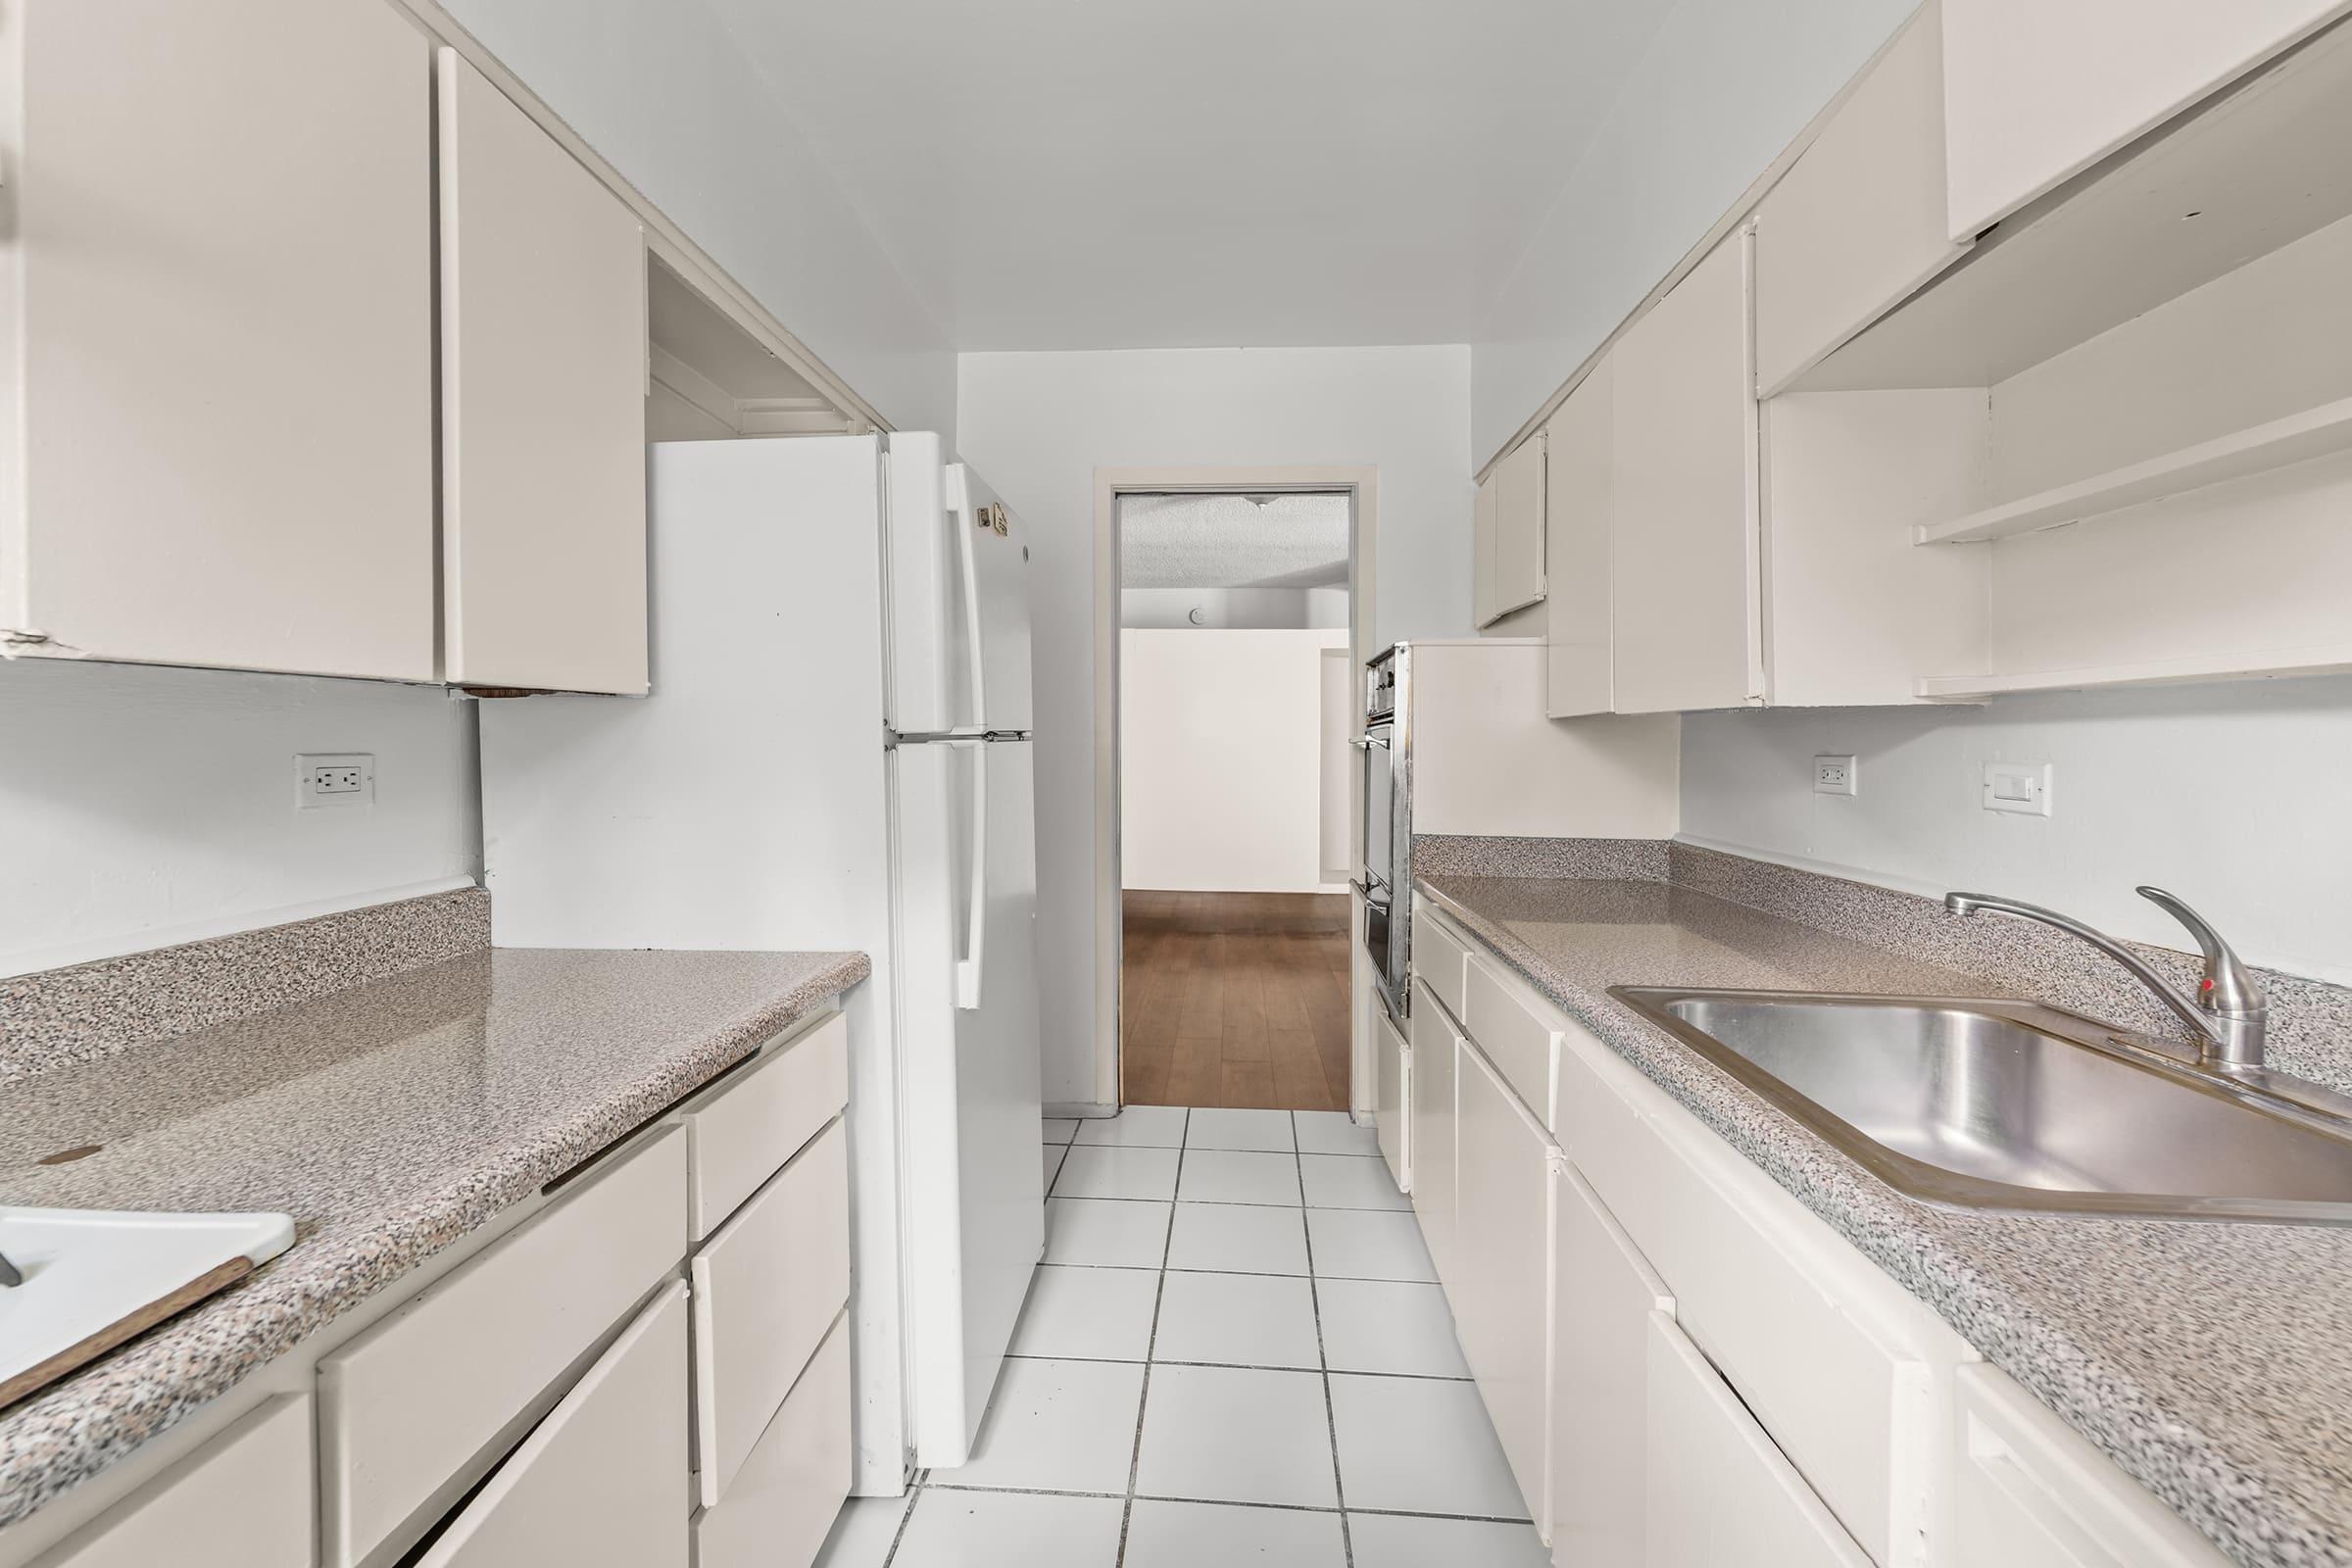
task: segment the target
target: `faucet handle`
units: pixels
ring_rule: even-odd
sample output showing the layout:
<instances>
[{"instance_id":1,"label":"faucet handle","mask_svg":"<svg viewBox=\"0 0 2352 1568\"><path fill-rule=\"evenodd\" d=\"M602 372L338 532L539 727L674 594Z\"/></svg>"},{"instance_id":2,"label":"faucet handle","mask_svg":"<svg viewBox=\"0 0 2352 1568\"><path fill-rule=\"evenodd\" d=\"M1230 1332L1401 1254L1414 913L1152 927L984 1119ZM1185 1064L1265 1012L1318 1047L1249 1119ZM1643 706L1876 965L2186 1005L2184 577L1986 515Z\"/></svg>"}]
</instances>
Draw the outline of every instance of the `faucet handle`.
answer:
<instances>
[{"instance_id":1,"label":"faucet handle","mask_svg":"<svg viewBox=\"0 0 2352 1568\"><path fill-rule=\"evenodd\" d=\"M2206 972L2198 991L2198 1001L2206 1010L2231 1016L2259 1015L2267 1006L2264 988L2211 924L2180 899L2163 889L2142 885L2134 890L2180 922L2202 950Z\"/></svg>"}]
</instances>

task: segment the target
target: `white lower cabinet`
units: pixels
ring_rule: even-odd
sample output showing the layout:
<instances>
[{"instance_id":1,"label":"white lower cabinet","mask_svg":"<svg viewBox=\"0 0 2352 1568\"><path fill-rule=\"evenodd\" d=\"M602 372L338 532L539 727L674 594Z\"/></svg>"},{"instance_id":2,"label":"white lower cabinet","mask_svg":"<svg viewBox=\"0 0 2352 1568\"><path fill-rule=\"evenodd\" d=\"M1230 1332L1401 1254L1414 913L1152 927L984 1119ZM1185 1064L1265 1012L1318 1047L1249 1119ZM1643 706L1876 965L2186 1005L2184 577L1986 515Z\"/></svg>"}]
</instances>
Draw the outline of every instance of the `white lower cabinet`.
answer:
<instances>
[{"instance_id":1,"label":"white lower cabinet","mask_svg":"<svg viewBox=\"0 0 2352 1568\"><path fill-rule=\"evenodd\" d=\"M1716 1371L1668 1315L1653 1312L1648 1319L1645 1363L1646 1416L1644 1436L1644 1568L1870 1568L1871 1562Z\"/></svg>"},{"instance_id":2,"label":"white lower cabinet","mask_svg":"<svg viewBox=\"0 0 2352 1568\"><path fill-rule=\"evenodd\" d=\"M799 1153L706 1244L690 1264L695 1298L696 1469L702 1506L717 1506L848 1299L850 1268L846 1133L837 1120Z\"/></svg>"},{"instance_id":3,"label":"white lower cabinet","mask_svg":"<svg viewBox=\"0 0 2352 1568\"><path fill-rule=\"evenodd\" d=\"M1417 972L1413 980L1410 1018L1415 1061L1410 1119L1416 1165L1411 1202L1438 1275L1451 1293L1459 1292L1454 1265L1457 1192L1456 1090L1458 1036L1429 984Z\"/></svg>"},{"instance_id":4,"label":"white lower cabinet","mask_svg":"<svg viewBox=\"0 0 2352 1568\"><path fill-rule=\"evenodd\" d=\"M1672 1295L1579 1175L1569 1169L1560 1177L1554 1197L1554 1293L1548 1512L1554 1560L1563 1565L1639 1564L1644 1562L1645 1449L1628 1436L1644 1430L1647 1417L1647 1342L1652 1314L1672 1314Z\"/></svg>"},{"instance_id":5,"label":"white lower cabinet","mask_svg":"<svg viewBox=\"0 0 2352 1568\"><path fill-rule=\"evenodd\" d=\"M561 1563L569 1568L682 1568L688 1557L687 1420L686 1415L687 1289L673 1280L630 1324L415 1562L416 1568L504 1568L525 1562Z\"/></svg>"},{"instance_id":6,"label":"white lower cabinet","mask_svg":"<svg viewBox=\"0 0 2352 1568\"><path fill-rule=\"evenodd\" d=\"M852 1444L849 1330L845 1311L747 1457L722 1502L700 1513L693 1526L694 1568L803 1568L815 1559L847 1495L851 1481Z\"/></svg>"},{"instance_id":7,"label":"white lower cabinet","mask_svg":"<svg viewBox=\"0 0 2352 1568\"><path fill-rule=\"evenodd\" d=\"M1952 1525L1953 1568L2224 1568L2226 1559L2155 1497L2139 1487L1999 1370L1981 1365L1962 1368L1957 1376L1958 1452Z\"/></svg>"},{"instance_id":8,"label":"white lower cabinet","mask_svg":"<svg viewBox=\"0 0 2352 1568\"><path fill-rule=\"evenodd\" d=\"M1458 1053L1459 1137L1456 1252L1459 1280L1451 1294L1461 1345L1531 1516L1543 1530L1547 1470L1548 1350L1551 1334L1551 1200L1559 1151L1485 1056L1473 1046Z\"/></svg>"},{"instance_id":9,"label":"white lower cabinet","mask_svg":"<svg viewBox=\"0 0 2352 1568\"><path fill-rule=\"evenodd\" d=\"M316 1561L312 1399L307 1396L289 1395L272 1398L42 1560L39 1568L150 1568L167 1562L177 1568L310 1568Z\"/></svg>"},{"instance_id":10,"label":"white lower cabinet","mask_svg":"<svg viewBox=\"0 0 2352 1568\"><path fill-rule=\"evenodd\" d=\"M1376 1020L1375 1121L1379 1150L1398 1190L1411 1193L1411 1180L1408 1108L1411 1102L1412 1052L1408 1039L1384 1009Z\"/></svg>"}]
</instances>

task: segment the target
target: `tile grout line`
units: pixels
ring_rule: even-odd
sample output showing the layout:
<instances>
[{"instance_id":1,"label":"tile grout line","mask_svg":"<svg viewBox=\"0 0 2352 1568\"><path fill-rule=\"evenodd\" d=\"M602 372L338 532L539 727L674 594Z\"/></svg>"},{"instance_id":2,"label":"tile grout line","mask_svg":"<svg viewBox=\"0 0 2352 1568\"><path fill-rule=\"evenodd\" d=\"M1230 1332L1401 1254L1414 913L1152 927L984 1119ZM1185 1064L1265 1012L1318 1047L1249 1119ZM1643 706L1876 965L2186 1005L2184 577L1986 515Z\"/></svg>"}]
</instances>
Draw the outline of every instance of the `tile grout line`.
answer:
<instances>
[{"instance_id":1,"label":"tile grout line","mask_svg":"<svg viewBox=\"0 0 2352 1568\"><path fill-rule=\"evenodd\" d=\"M927 1492L1122 1500L1124 1494L1037 1487L992 1486L933 1481L922 1488ZM1138 1492L1134 1501L1161 1501L1221 1508L1251 1508L1273 1511L1317 1514L1337 1514L1342 1511L1335 1506L1283 1503L1250 1499L1206 1498ZM1368 1506L1359 1503L1347 1510L1353 1513L1388 1517L1528 1526L1532 1521L1523 1516L1469 1514Z\"/></svg>"},{"instance_id":2,"label":"tile grout line","mask_svg":"<svg viewBox=\"0 0 2352 1568\"><path fill-rule=\"evenodd\" d=\"M1304 1227L1311 1313L1314 1325L1329 1444L1331 1448L1335 1498L1340 1526L1344 1568L1353 1568L1351 1534L1346 1510L1346 1496L1338 1445L1336 1415L1328 1354L1321 1319L1320 1287L1315 1270L1311 1227ZM1301 1159L1300 1168L1302 1222L1303 1227L1303 1164ZM1293 1112L1294 1142L1297 1136L1297 1116Z\"/></svg>"},{"instance_id":3,"label":"tile grout line","mask_svg":"<svg viewBox=\"0 0 2352 1568\"><path fill-rule=\"evenodd\" d=\"M1127 1489L1123 1502L1114 1568L1124 1564L1140 1474L1140 1462L1152 1369L1160 1313L1164 1300L1167 1256L1172 1246L1173 1216L1174 1208L1171 1197L1167 1230L1163 1235L1162 1259L1155 1280L1152 1326L1147 1338L1146 1361L1139 1391L1139 1402ZM1184 1151L1181 1143L1178 1150L1177 1182L1180 1187ZM1185 1132L1188 1142L1190 1108L1185 1113Z\"/></svg>"}]
</instances>

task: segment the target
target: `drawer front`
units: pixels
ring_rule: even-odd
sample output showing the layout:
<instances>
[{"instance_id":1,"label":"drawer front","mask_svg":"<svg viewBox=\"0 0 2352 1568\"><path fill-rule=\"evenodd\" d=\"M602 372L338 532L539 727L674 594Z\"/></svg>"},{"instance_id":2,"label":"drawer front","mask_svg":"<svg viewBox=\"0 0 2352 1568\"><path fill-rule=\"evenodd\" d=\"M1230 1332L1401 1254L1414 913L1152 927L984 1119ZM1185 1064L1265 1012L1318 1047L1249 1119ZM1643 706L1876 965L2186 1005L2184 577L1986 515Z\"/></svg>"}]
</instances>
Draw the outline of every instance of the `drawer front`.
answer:
<instances>
[{"instance_id":1,"label":"drawer front","mask_svg":"<svg viewBox=\"0 0 2352 1568\"><path fill-rule=\"evenodd\" d=\"M582 1180L543 1211L318 1364L320 1479L326 1559L333 1568L347 1568L399 1554L392 1536L429 1504L453 1501L481 1456L673 1266L685 1250L686 1136L670 1127Z\"/></svg>"},{"instance_id":2,"label":"drawer front","mask_svg":"<svg viewBox=\"0 0 2352 1568\"><path fill-rule=\"evenodd\" d=\"M1377 1015L1378 1042L1375 1094L1375 1124L1380 1152L1398 1190L1410 1194L1409 1132L1407 1108L1410 1103L1411 1052L1407 1039L1384 1008Z\"/></svg>"},{"instance_id":3,"label":"drawer front","mask_svg":"<svg viewBox=\"0 0 2352 1568\"><path fill-rule=\"evenodd\" d=\"M710 1240L693 1260L697 1415L696 1464L702 1506L716 1507L847 1300L849 1292L849 1220L846 1134L837 1120L803 1151Z\"/></svg>"},{"instance_id":4,"label":"drawer front","mask_svg":"<svg viewBox=\"0 0 2352 1568\"><path fill-rule=\"evenodd\" d=\"M828 1020L753 1059L686 1103L679 1113L690 1137L690 1218L694 1241L706 1239L848 1103L848 1026L846 1016L835 1012Z\"/></svg>"},{"instance_id":5,"label":"drawer front","mask_svg":"<svg viewBox=\"0 0 2352 1568\"><path fill-rule=\"evenodd\" d=\"M150 1568L167 1562L180 1568L308 1568L315 1562L313 1401L305 1395L274 1396L41 1561L41 1568Z\"/></svg>"},{"instance_id":6,"label":"drawer front","mask_svg":"<svg viewBox=\"0 0 2352 1568\"><path fill-rule=\"evenodd\" d=\"M1415 1165L1411 1203L1441 1281L1457 1289L1452 1259L1457 1214L1457 1123L1456 1087L1458 1036L1424 981L1418 982L1410 1015L1414 1052L1411 1129Z\"/></svg>"},{"instance_id":7,"label":"drawer front","mask_svg":"<svg viewBox=\"0 0 2352 1568\"><path fill-rule=\"evenodd\" d=\"M1957 1372L1958 1477L1953 1512L1953 1568L2225 1568L2222 1554L2161 1502L1997 1369L1975 1364Z\"/></svg>"},{"instance_id":8,"label":"drawer front","mask_svg":"<svg viewBox=\"0 0 2352 1568\"><path fill-rule=\"evenodd\" d=\"M1482 955L1470 956L1465 983L1465 1009L1459 1016L1470 1039L1488 1055L1522 1101L1549 1128L1553 1128L1553 1074L1561 1036L1552 1016L1525 994L1519 983L1506 975L1497 963Z\"/></svg>"},{"instance_id":9,"label":"drawer front","mask_svg":"<svg viewBox=\"0 0 2352 1568\"><path fill-rule=\"evenodd\" d=\"M833 1325L824 1343L747 1459L722 1504L700 1514L693 1529L695 1568L805 1568L815 1559L849 1493L852 1462L852 1405L847 1313Z\"/></svg>"},{"instance_id":10,"label":"drawer front","mask_svg":"<svg viewBox=\"0 0 2352 1568\"><path fill-rule=\"evenodd\" d=\"M1556 1149L1478 1051L1462 1051L1458 1066L1459 1138L1456 1249L1462 1281L1451 1294L1461 1345L1532 1520L1544 1530L1547 1462L1548 1349L1551 1318L1552 1157Z\"/></svg>"},{"instance_id":11,"label":"drawer front","mask_svg":"<svg viewBox=\"0 0 2352 1568\"><path fill-rule=\"evenodd\" d=\"M687 1292L674 1281L634 1321L495 1473L417 1560L416 1568L508 1568L524 1563L610 1565L613 1568L683 1568L688 1556L687 1387Z\"/></svg>"},{"instance_id":12,"label":"drawer front","mask_svg":"<svg viewBox=\"0 0 2352 1568\"><path fill-rule=\"evenodd\" d=\"M1422 981L1456 1019L1464 1017L1464 980L1470 955L1464 945L1434 913L1434 907L1427 900L1416 897L1413 908L1417 916L1412 935L1412 968L1414 977Z\"/></svg>"},{"instance_id":13,"label":"drawer front","mask_svg":"<svg viewBox=\"0 0 2352 1568\"><path fill-rule=\"evenodd\" d=\"M1562 1173L1554 1200L1554 1301L1549 1519L1554 1559L1563 1565L1641 1564L1644 1561L1645 1445L1635 1440L1646 1421L1646 1348L1651 1313L1673 1314L1672 1296L1582 1179L1572 1170Z\"/></svg>"},{"instance_id":14,"label":"drawer front","mask_svg":"<svg viewBox=\"0 0 2352 1568\"><path fill-rule=\"evenodd\" d=\"M1886 1568L1918 1563L1936 1494L1947 1484L1950 1368L1972 1351L1810 1212L1631 1066L1580 1031L1565 1052L1567 1145L1581 1173L1675 1297L1677 1321L1736 1388L1782 1449L1856 1539Z\"/></svg>"},{"instance_id":15,"label":"drawer front","mask_svg":"<svg viewBox=\"0 0 2352 1568\"><path fill-rule=\"evenodd\" d=\"M1644 1438L1646 1568L1869 1568L1870 1561L1696 1348L1663 1313L1648 1319Z\"/></svg>"}]
</instances>

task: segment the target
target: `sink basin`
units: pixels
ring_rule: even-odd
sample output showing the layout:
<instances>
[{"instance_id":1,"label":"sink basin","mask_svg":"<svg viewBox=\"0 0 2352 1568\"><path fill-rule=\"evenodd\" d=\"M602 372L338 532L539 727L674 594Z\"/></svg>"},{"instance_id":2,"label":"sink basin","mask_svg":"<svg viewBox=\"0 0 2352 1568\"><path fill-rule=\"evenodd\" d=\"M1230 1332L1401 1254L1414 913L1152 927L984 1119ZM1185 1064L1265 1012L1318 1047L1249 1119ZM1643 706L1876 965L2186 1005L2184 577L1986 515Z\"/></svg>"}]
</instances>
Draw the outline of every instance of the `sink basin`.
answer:
<instances>
[{"instance_id":1,"label":"sink basin","mask_svg":"<svg viewBox=\"0 0 2352 1568\"><path fill-rule=\"evenodd\" d=\"M287 1214L113 1211L0 1206L0 1250L22 1274L22 1283L0 1289L0 1406L6 1405L219 1290L285 1250L293 1242L294 1224Z\"/></svg>"},{"instance_id":2,"label":"sink basin","mask_svg":"<svg viewBox=\"0 0 2352 1568\"><path fill-rule=\"evenodd\" d=\"M2352 1223L2352 1128L2324 1090L2300 1100L2165 1058L2156 1045L2065 1009L2021 1002L1626 987L1611 991L1909 1198L1966 1207L2116 1215Z\"/></svg>"}]
</instances>

